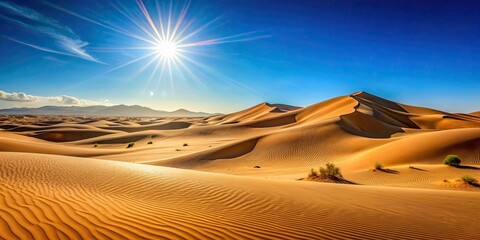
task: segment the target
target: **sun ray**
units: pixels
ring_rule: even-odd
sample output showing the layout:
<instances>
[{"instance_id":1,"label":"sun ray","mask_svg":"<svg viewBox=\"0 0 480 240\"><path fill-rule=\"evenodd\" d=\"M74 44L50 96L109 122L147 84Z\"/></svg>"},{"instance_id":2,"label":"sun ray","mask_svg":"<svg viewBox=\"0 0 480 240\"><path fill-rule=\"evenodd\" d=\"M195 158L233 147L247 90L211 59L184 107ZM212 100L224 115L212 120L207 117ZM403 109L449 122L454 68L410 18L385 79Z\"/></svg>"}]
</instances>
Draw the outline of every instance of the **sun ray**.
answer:
<instances>
[{"instance_id":1,"label":"sun ray","mask_svg":"<svg viewBox=\"0 0 480 240\"><path fill-rule=\"evenodd\" d=\"M137 39L150 44L154 44L156 43L152 41L145 38L113 26L103 21L99 20L94 20L85 16L76 13L61 7L48 2L45 2L45 4L51 7L63 12L81 19L97 25L113 31L129 37Z\"/></svg>"},{"instance_id":2,"label":"sun ray","mask_svg":"<svg viewBox=\"0 0 480 240\"><path fill-rule=\"evenodd\" d=\"M161 32L161 36L162 36L161 40L164 41L166 40L166 35L164 27L164 25L162 17L161 9L159 4L158 1L155 2L156 4L157 11L159 22Z\"/></svg>"},{"instance_id":3,"label":"sun ray","mask_svg":"<svg viewBox=\"0 0 480 240\"><path fill-rule=\"evenodd\" d=\"M195 75L189 68L179 57L183 56L181 54L177 56L175 56L175 57L177 61L190 76L196 83L201 85L202 87L206 87L202 80Z\"/></svg>"},{"instance_id":4,"label":"sun ray","mask_svg":"<svg viewBox=\"0 0 480 240\"><path fill-rule=\"evenodd\" d=\"M138 21L134 19L134 17L130 15L126 12L129 12L120 8L125 8L122 4L118 3L118 6L116 5L113 6L124 16L133 23L141 30L145 33L154 41L158 43L159 41L159 39L154 36L145 26L142 26L141 22Z\"/></svg>"},{"instance_id":5,"label":"sun ray","mask_svg":"<svg viewBox=\"0 0 480 240\"><path fill-rule=\"evenodd\" d=\"M178 47L181 48L191 47L198 46L214 45L221 44L239 42L249 41L261 39L271 37L268 35L254 36L246 38L234 39L239 37L246 36L256 33L258 33L258 31L253 31L255 32L249 32L230 36L219 38L204 40L201 41L184 44L179 44Z\"/></svg>"},{"instance_id":6,"label":"sun ray","mask_svg":"<svg viewBox=\"0 0 480 240\"><path fill-rule=\"evenodd\" d=\"M148 54L142 56L132 60L126 63L109 70L110 71L105 72L105 74L113 72L130 65L152 56L156 54L155 52L151 53Z\"/></svg>"},{"instance_id":7,"label":"sun ray","mask_svg":"<svg viewBox=\"0 0 480 240\"><path fill-rule=\"evenodd\" d=\"M177 20L174 28L172 34L172 38L175 39L177 31L181 25L182 24L187 12L190 5L190 1L187 1L182 8L182 9Z\"/></svg>"},{"instance_id":8,"label":"sun ray","mask_svg":"<svg viewBox=\"0 0 480 240\"><path fill-rule=\"evenodd\" d=\"M134 76L137 76L143 72L150 67L150 65L156 61L158 61L159 55L156 55L150 59L150 61L139 69Z\"/></svg>"},{"instance_id":9,"label":"sun ray","mask_svg":"<svg viewBox=\"0 0 480 240\"><path fill-rule=\"evenodd\" d=\"M159 33L155 24L150 16L150 15L145 6L143 2L144 1L138 0L137 3L139 6L143 14L147 20L151 27L154 31L156 34L158 38L157 41L163 40Z\"/></svg>"},{"instance_id":10,"label":"sun ray","mask_svg":"<svg viewBox=\"0 0 480 240\"><path fill-rule=\"evenodd\" d=\"M160 71L159 77L158 79L156 88L158 89L158 88L162 81L163 77L165 73L166 66L166 62L163 58L162 60L164 60L160 63L162 63L162 67Z\"/></svg>"},{"instance_id":11,"label":"sun ray","mask_svg":"<svg viewBox=\"0 0 480 240\"><path fill-rule=\"evenodd\" d=\"M220 59L217 55L204 51L203 47L222 44L250 41L270 37L266 35L259 35L259 31L253 31L233 35L202 39L199 35L204 35L211 26L218 22L222 17L216 17L204 23L199 23L187 17L192 4L190 0L185 0L179 9L172 0L165 4L155 0L151 5L142 0L137 0L129 5L116 2L112 4L114 10L118 12L127 21L119 22L104 20L100 17L87 17L48 2L46 4L56 9L104 28L139 41L139 45L119 47L89 47L93 52L108 52L112 53L126 51L135 51L136 57L127 62L113 68L103 74L107 74L132 65L136 63L141 64L137 70L135 76L139 76L145 72L149 71L145 84L149 85L153 79L157 79L157 89L162 81L170 84L170 94L174 94L174 85L176 81L188 82L189 79L198 86L207 87L204 80L212 76L228 82L232 80L216 73L213 69L188 56L191 55Z\"/></svg>"},{"instance_id":12,"label":"sun ray","mask_svg":"<svg viewBox=\"0 0 480 240\"><path fill-rule=\"evenodd\" d=\"M95 52L116 52L125 50L148 51L154 50L157 48L150 46L146 47L93 47L89 48L90 51Z\"/></svg>"},{"instance_id":13,"label":"sun ray","mask_svg":"<svg viewBox=\"0 0 480 240\"><path fill-rule=\"evenodd\" d=\"M219 17L217 17L198 28L194 31L193 31L184 37L180 39L175 39L173 40L179 44L189 39L197 34L201 32L211 25L212 24L216 22L221 18Z\"/></svg>"},{"instance_id":14,"label":"sun ray","mask_svg":"<svg viewBox=\"0 0 480 240\"><path fill-rule=\"evenodd\" d=\"M167 27L167 36L166 41L170 41L172 39L170 38L171 32L170 32L172 21L172 15L173 1L170 1L170 5L168 14Z\"/></svg>"},{"instance_id":15,"label":"sun ray","mask_svg":"<svg viewBox=\"0 0 480 240\"><path fill-rule=\"evenodd\" d=\"M188 82L187 81L183 73L179 67L178 64L179 62L176 58L173 62L172 60L173 67L174 66L176 71L180 77L180 78L184 84Z\"/></svg>"},{"instance_id":16,"label":"sun ray","mask_svg":"<svg viewBox=\"0 0 480 240\"><path fill-rule=\"evenodd\" d=\"M150 75L148 79L147 80L147 84L144 86L147 86L151 81L156 74L160 66L162 65L162 61L157 61L157 62L154 69L153 70Z\"/></svg>"}]
</instances>

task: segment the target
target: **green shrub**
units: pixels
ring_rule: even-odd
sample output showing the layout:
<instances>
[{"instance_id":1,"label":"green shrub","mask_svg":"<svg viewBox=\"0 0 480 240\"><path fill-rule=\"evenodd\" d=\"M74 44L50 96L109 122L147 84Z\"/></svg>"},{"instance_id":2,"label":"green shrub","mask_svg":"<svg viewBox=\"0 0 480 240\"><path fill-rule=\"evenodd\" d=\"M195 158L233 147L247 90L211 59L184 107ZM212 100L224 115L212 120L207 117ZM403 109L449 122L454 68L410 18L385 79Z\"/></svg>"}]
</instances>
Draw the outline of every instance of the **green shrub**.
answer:
<instances>
[{"instance_id":1,"label":"green shrub","mask_svg":"<svg viewBox=\"0 0 480 240\"><path fill-rule=\"evenodd\" d=\"M318 177L318 173L315 171L316 170L312 168L309 173L308 177L310 178L314 178Z\"/></svg>"},{"instance_id":2,"label":"green shrub","mask_svg":"<svg viewBox=\"0 0 480 240\"><path fill-rule=\"evenodd\" d=\"M468 175L463 175L461 178L461 179L464 183L471 184L475 184L479 181L478 180Z\"/></svg>"},{"instance_id":3,"label":"green shrub","mask_svg":"<svg viewBox=\"0 0 480 240\"><path fill-rule=\"evenodd\" d=\"M376 162L374 166L375 169L379 170L383 169L383 165L380 163Z\"/></svg>"},{"instance_id":4,"label":"green shrub","mask_svg":"<svg viewBox=\"0 0 480 240\"><path fill-rule=\"evenodd\" d=\"M146 144L154 144L152 143L154 142L150 141Z\"/></svg>"},{"instance_id":5,"label":"green shrub","mask_svg":"<svg viewBox=\"0 0 480 240\"><path fill-rule=\"evenodd\" d=\"M130 142L129 144L128 142L127 148L129 148L133 147L135 143L134 142Z\"/></svg>"},{"instance_id":6,"label":"green shrub","mask_svg":"<svg viewBox=\"0 0 480 240\"><path fill-rule=\"evenodd\" d=\"M343 177L340 171L340 168L339 168L332 163L326 163L325 167L320 167L319 171L321 180L322 179L336 179L341 178Z\"/></svg>"},{"instance_id":7,"label":"green shrub","mask_svg":"<svg viewBox=\"0 0 480 240\"><path fill-rule=\"evenodd\" d=\"M443 163L443 164L451 166L459 166L461 162L460 158L456 155L448 155L444 158Z\"/></svg>"}]
</instances>

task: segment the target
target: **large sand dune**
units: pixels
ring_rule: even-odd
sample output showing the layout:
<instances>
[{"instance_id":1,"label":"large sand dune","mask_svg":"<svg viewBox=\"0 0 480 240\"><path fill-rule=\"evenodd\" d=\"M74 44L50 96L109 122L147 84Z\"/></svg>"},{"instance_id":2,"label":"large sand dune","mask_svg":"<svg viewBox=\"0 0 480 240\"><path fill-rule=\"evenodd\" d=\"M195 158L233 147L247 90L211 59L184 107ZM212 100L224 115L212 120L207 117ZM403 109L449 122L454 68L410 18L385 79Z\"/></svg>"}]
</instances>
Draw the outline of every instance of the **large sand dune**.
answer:
<instances>
[{"instance_id":1,"label":"large sand dune","mask_svg":"<svg viewBox=\"0 0 480 240\"><path fill-rule=\"evenodd\" d=\"M194 238L227 239L249 238L266 239L274 238L283 239L446 239L478 238L478 217L480 194L464 192L400 189L272 180L222 175L129 163L124 163L57 156L15 153L1 153L0 163L2 187L0 191L0 216L2 227L1 237L9 239L60 239L64 238L81 239L157 239L161 238L188 239Z\"/></svg>"},{"instance_id":2,"label":"large sand dune","mask_svg":"<svg viewBox=\"0 0 480 240\"><path fill-rule=\"evenodd\" d=\"M278 104L263 103L239 112L203 118L139 118L56 116L4 116L0 118L0 210L1 238L10 239L56 239L127 238L131 239L186 238L224 239L228 238L391 239L472 239L480 237L478 214L480 210L480 188L457 181L464 174L480 179L480 119L477 114L454 114L427 108L404 105L363 92L359 92L301 108ZM317 168L327 162L334 162L341 168L344 178L359 185L349 185L301 181L311 168ZM443 165L442 160L448 154L458 154L462 160L462 166L457 168ZM386 171L372 171L375 162L383 163Z\"/></svg>"}]
</instances>

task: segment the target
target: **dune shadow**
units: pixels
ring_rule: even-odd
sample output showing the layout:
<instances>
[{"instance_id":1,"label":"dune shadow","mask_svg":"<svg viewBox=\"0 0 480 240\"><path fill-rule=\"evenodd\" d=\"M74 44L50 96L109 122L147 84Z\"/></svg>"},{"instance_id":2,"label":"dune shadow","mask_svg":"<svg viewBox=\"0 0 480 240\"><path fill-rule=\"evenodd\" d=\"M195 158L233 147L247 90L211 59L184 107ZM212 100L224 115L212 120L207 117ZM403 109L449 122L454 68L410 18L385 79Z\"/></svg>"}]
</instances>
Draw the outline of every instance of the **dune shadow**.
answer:
<instances>
[{"instance_id":1,"label":"dune shadow","mask_svg":"<svg viewBox=\"0 0 480 240\"><path fill-rule=\"evenodd\" d=\"M454 166L455 168L466 169L476 170L480 170L480 168L478 167L463 165L457 165L459 166Z\"/></svg>"},{"instance_id":2,"label":"dune shadow","mask_svg":"<svg viewBox=\"0 0 480 240\"><path fill-rule=\"evenodd\" d=\"M412 169L420 171L429 171L424 169L423 169L411 166L408 167L411 169Z\"/></svg>"},{"instance_id":3,"label":"dune shadow","mask_svg":"<svg viewBox=\"0 0 480 240\"><path fill-rule=\"evenodd\" d=\"M355 107L355 112L340 116L341 120L337 123L344 130L352 134L365 137L374 138L390 138L392 135L405 132L404 128L420 129L420 126L410 119L411 113L407 110L397 103L364 92L357 94L351 95L358 103ZM362 106L366 106L371 109L371 113L364 113L361 109Z\"/></svg>"},{"instance_id":4,"label":"dune shadow","mask_svg":"<svg viewBox=\"0 0 480 240\"><path fill-rule=\"evenodd\" d=\"M399 174L399 171L391 169L387 169L383 168L381 169L377 169L380 171L392 174Z\"/></svg>"}]
</instances>

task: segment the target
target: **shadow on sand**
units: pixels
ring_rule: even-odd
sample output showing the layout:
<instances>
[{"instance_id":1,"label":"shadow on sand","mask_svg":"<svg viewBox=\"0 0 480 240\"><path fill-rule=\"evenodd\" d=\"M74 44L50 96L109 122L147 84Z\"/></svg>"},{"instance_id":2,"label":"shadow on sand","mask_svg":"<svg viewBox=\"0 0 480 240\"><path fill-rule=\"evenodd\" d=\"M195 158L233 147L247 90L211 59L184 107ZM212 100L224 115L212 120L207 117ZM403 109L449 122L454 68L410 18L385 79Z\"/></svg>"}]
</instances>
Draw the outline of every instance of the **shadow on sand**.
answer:
<instances>
[{"instance_id":1,"label":"shadow on sand","mask_svg":"<svg viewBox=\"0 0 480 240\"><path fill-rule=\"evenodd\" d=\"M351 181L341 178L333 177L335 178L329 178L323 179L318 177L316 178L300 178L296 180L304 180L313 181L322 182L331 183L344 184L361 185L361 184Z\"/></svg>"},{"instance_id":2,"label":"shadow on sand","mask_svg":"<svg viewBox=\"0 0 480 240\"><path fill-rule=\"evenodd\" d=\"M480 168L478 167L471 166L461 165L457 165L459 166L454 166L455 168L466 169L476 170L480 170Z\"/></svg>"},{"instance_id":3,"label":"shadow on sand","mask_svg":"<svg viewBox=\"0 0 480 240\"><path fill-rule=\"evenodd\" d=\"M469 185L479 188L480 188L480 184L476 183L470 183Z\"/></svg>"},{"instance_id":4,"label":"shadow on sand","mask_svg":"<svg viewBox=\"0 0 480 240\"><path fill-rule=\"evenodd\" d=\"M335 179L329 179L332 181L325 181L327 182L331 182L343 184L350 184L357 185L361 185L361 184L351 181L341 178L337 178Z\"/></svg>"},{"instance_id":5,"label":"shadow on sand","mask_svg":"<svg viewBox=\"0 0 480 240\"><path fill-rule=\"evenodd\" d=\"M380 168L382 169L377 169L377 170L388 173L393 174L399 174L399 171L391 169Z\"/></svg>"},{"instance_id":6,"label":"shadow on sand","mask_svg":"<svg viewBox=\"0 0 480 240\"><path fill-rule=\"evenodd\" d=\"M408 167L411 169L421 171L429 171L424 169L423 169L411 166Z\"/></svg>"}]
</instances>

